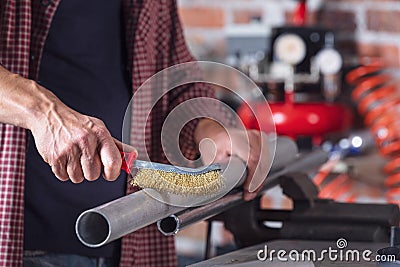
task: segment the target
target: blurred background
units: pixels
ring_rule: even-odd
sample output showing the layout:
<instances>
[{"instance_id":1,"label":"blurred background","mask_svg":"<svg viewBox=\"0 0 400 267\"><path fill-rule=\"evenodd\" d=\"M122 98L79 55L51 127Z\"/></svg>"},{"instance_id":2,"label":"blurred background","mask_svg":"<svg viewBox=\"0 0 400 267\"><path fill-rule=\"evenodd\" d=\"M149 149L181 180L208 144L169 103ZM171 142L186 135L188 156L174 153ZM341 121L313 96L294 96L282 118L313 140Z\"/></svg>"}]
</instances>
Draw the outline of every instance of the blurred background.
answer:
<instances>
[{"instance_id":1,"label":"blurred background","mask_svg":"<svg viewBox=\"0 0 400 267\"><path fill-rule=\"evenodd\" d=\"M383 170L384 165L397 159L400 151L399 145L388 153L384 147L397 142L397 136L387 140L388 133L399 132L400 128L390 129L390 119L396 118L398 100L375 117L387 119L384 126L365 121L373 109L383 106L388 97L397 100L399 93L395 82L391 91L384 91L388 85L399 77L400 54L400 0L310 0L306 1L282 0L178 0L179 11L188 45L194 56L200 60L209 60L227 64L245 73L257 83L270 103L279 135L289 136L297 142L300 150L307 150L336 143L341 140L344 147L351 141L343 137L360 130L367 130L374 140L372 151L347 157L345 161L337 161L326 175L314 174L313 180L320 190L319 197L332 199L346 203L399 203L390 191L398 188L398 180ZM203 260L207 250L208 256L216 256L237 248L233 236L220 221L207 222L203 221L187 227L177 234L176 243L181 267ZM261 200L261 206L267 208L292 209L291 200L284 196L280 188L274 188L265 192ZM262 125L254 126L251 117L232 96L220 92L219 96L237 110L247 127L262 129ZM371 86L361 82L377 76L383 78ZM293 117L295 113L308 118L304 129L300 129L300 117ZM382 72L390 77L381 77ZM381 132L387 133L383 138ZM331 122L326 125L321 122Z\"/></svg>"},{"instance_id":2,"label":"blurred background","mask_svg":"<svg viewBox=\"0 0 400 267\"><path fill-rule=\"evenodd\" d=\"M181 19L184 27L187 42L192 52L197 58L224 62L229 55L240 50L269 50L268 43L273 27L278 27L283 25L292 24L293 14L299 2L291 0L178 0ZM400 27L400 2L395 0L308 0L307 5L307 12L305 20L306 25L316 25L329 28L335 31L337 49L346 57L352 57L356 55L369 56L378 56L383 57L388 66L399 67ZM236 44L241 41L240 45Z\"/></svg>"}]
</instances>

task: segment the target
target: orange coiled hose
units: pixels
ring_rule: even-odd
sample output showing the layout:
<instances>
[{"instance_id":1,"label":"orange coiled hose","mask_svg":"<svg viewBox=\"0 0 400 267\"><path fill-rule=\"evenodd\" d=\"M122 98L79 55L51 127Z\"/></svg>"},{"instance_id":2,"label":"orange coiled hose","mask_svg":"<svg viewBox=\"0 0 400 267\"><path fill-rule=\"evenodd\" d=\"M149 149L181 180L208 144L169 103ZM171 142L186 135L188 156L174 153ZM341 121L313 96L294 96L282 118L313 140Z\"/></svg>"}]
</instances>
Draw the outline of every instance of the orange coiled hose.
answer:
<instances>
[{"instance_id":1,"label":"orange coiled hose","mask_svg":"<svg viewBox=\"0 0 400 267\"><path fill-rule=\"evenodd\" d=\"M355 87L351 95L352 99L357 105L358 112L363 116L365 125L370 128L375 140L377 146L380 152L388 161L384 168L387 177L385 181L385 186L387 186L386 197L389 202L400 204L400 199L398 196L400 192L400 91L396 85L395 77L386 71L383 63L379 60L373 60L367 64L356 68L346 75L346 82Z\"/></svg>"}]
</instances>

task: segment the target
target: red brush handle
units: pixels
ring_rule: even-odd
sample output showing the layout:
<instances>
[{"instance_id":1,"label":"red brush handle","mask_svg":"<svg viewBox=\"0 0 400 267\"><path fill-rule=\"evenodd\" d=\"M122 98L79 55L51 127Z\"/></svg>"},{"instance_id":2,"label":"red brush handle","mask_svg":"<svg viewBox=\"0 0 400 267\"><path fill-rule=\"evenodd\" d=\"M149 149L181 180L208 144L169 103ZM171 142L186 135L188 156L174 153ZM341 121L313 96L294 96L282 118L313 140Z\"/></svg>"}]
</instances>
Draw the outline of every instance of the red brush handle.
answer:
<instances>
[{"instance_id":1,"label":"red brush handle","mask_svg":"<svg viewBox=\"0 0 400 267\"><path fill-rule=\"evenodd\" d=\"M128 173L129 174L131 174L131 168L134 162L137 158L137 152L126 152L120 151L121 155L122 161L121 169Z\"/></svg>"}]
</instances>

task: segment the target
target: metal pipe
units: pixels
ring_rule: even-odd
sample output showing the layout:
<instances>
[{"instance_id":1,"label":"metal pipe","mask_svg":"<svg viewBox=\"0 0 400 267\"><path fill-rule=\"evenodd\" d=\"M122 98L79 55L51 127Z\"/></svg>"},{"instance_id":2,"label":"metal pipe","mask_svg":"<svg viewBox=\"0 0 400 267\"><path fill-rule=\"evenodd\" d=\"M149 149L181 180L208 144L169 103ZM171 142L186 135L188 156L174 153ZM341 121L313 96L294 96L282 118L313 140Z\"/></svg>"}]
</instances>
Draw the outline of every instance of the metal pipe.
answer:
<instances>
[{"instance_id":1,"label":"metal pipe","mask_svg":"<svg viewBox=\"0 0 400 267\"><path fill-rule=\"evenodd\" d=\"M217 214L232 207L237 205L242 202L242 192L236 192L236 193L228 195L220 199L203 206L197 207L198 208L189 209L178 215L174 214L162 219L157 222L157 226L160 232L167 236L174 235L187 226L199 221L205 220L212 217Z\"/></svg>"},{"instance_id":2,"label":"metal pipe","mask_svg":"<svg viewBox=\"0 0 400 267\"><path fill-rule=\"evenodd\" d=\"M288 137L284 136L281 136L276 139L276 149L271 168L270 173L275 172L282 169L293 162L296 158L298 155L298 148L296 144L293 140Z\"/></svg>"},{"instance_id":3,"label":"metal pipe","mask_svg":"<svg viewBox=\"0 0 400 267\"><path fill-rule=\"evenodd\" d=\"M179 204L187 202L182 196L168 194L164 199L162 196L157 199L153 197L158 193L153 194L146 189L120 198L108 203L83 212L78 218L76 222L75 229L78 239L86 246L94 248L99 247L146 226L189 208ZM247 175L245 163L240 159L236 157L231 157L230 162L222 166L222 178L227 187L234 188L233 183L237 182L236 186L242 185ZM279 137L277 140L277 149L275 153L275 159L270 170L279 170L295 159L297 152L297 146L292 140L286 137ZM195 203L191 202L191 207L206 204L204 210L209 207L207 203L211 202L212 207L211 211L219 205L228 206L231 201L234 206L233 196L228 196L222 200L222 205L219 201L214 204L213 199L221 196L227 192L222 192L209 196L204 196ZM241 199L241 193L234 198ZM173 205L171 203L180 203ZM158 201L162 199L166 201Z\"/></svg>"},{"instance_id":4,"label":"metal pipe","mask_svg":"<svg viewBox=\"0 0 400 267\"><path fill-rule=\"evenodd\" d=\"M134 231L153 223L162 218L185 209L184 207L171 206L156 200L143 191L139 191L84 212L77 218L75 229L78 239L86 246L94 248L104 245Z\"/></svg>"},{"instance_id":5,"label":"metal pipe","mask_svg":"<svg viewBox=\"0 0 400 267\"><path fill-rule=\"evenodd\" d=\"M224 197L206 205L195 208L185 210L180 213L169 216L157 222L157 225L160 232L167 236L174 235L178 233L182 229L196 222L208 219L237 205L244 202L242 195L244 195L242 191L237 192L237 191L227 195ZM308 170L316 168L328 160L328 152L319 149L309 153L305 154L297 159L292 164L288 165L279 171L274 172L269 175L266 183L263 189L266 190L273 187L279 183L278 177L291 172Z\"/></svg>"},{"instance_id":6,"label":"metal pipe","mask_svg":"<svg viewBox=\"0 0 400 267\"><path fill-rule=\"evenodd\" d=\"M317 169L321 165L327 161L332 154L331 150L317 149L311 152L303 154L296 158L289 155L296 155L297 148L293 142L279 136L277 142L277 150L275 155L274 162L263 189L264 191L273 187L279 184L279 177L290 172L310 172ZM157 222L158 230L165 235L174 235L184 228L196 222L208 219L237 205L243 202L242 196L243 192L233 192L220 199L201 207L189 209L177 214L174 214ZM360 152L370 149L374 145L372 137L368 131L358 131L341 140L347 140L348 146L341 146L342 141L338 143L338 149L341 155L345 156L350 148L356 149Z\"/></svg>"},{"instance_id":7,"label":"metal pipe","mask_svg":"<svg viewBox=\"0 0 400 267\"><path fill-rule=\"evenodd\" d=\"M147 189L145 189L131 194L102 205L83 212L78 218L76 222L75 229L78 239L86 246L94 248L102 246L121 237L158 221L173 214L177 213L188 208L184 206L175 206L159 200L155 199ZM236 157L231 157L230 162L225 165L221 165L223 182L228 185L230 181L238 181L242 184L246 177L245 164L242 160ZM169 203L181 203L183 197L178 195L168 194ZM198 205L212 201L215 194L208 196L203 196L193 205Z\"/></svg>"}]
</instances>

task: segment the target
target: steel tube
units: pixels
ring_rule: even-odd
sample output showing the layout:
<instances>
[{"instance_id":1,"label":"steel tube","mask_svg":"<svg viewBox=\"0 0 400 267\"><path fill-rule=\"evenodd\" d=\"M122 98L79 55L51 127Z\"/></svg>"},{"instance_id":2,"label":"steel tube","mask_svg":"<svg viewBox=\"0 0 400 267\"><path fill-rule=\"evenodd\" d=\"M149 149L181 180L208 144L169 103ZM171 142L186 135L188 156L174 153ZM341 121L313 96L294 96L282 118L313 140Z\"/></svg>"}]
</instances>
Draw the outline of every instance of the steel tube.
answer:
<instances>
[{"instance_id":1,"label":"steel tube","mask_svg":"<svg viewBox=\"0 0 400 267\"><path fill-rule=\"evenodd\" d=\"M184 211L180 214L176 215L174 214L162 219L157 222L157 226L160 232L167 236L174 235L187 226L199 221L205 220L212 217L217 214L234 206L242 202L242 192L236 192L236 193L228 195L220 199L210 203L206 205Z\"/></svg>"},{"instance_id":2,"label":"steel tube","mask_svg":"<svg viewBox=\"0 0 400 267\"><path fill-rule=\"evenodd\" d=\"M293 172L309 172L315 170L329 159L330 154L327 150L317 149L308 153L303 154L296 158L297 148L292 140L280 137L277 141L277 148L272 168L263 189L266 190L276 186L279 182L278 178L283 175ZM182 229L196 222L208 219L237 205L243 202L242 196L242 192L234 192L216 201L203 206L186 210L163 219L157 222L158 230L165 235L173 235L177 233ZM369 131L353 132L347 139L351 145L354 138L359 138L362 142L358 148L361 152L370 148L374 144Z\"/></svg>"},{"instance_id":3,"label":"steel tube","mask_svg":"<svg viewBox=\"0 0 400 267\"><path fill-rule=\"evenodd\" d=\"M245 201L242 199L243 192L240 191L229 194L222 198L203 206L182 211L183 212L171 215L157 222L157 225L160 232L167 236L174 235L184 228L196 222L205 220L229 209ZM271 173L268 177L267 182L264 186L264 190L271 188L278 184L279 182L278 178L283 175L291 172L308 170L316 168L328 160L328 152L321 150L317 150L306 154L298 158L291 164L278 171ZM281 151L278 153L282 153L285 151Z\"/></svg>"},{"instance_id":4,"label":"steel tube","mask_svg":"<svg viewBox=\"0 0 400 267\"><path fill-rule=\"evenodd\" d=\"M160 219L185 209L184 207L171 206L156 200L151 197L143 191L139 191L126 196L92 209L85 211L77 218L75 230L79 240L85 245L94 248L99 247L132 232L155 222Z\"/></svg>"},{"instance_id":5,"label":"steel tube","mask_svg":"<svg viewBox=\"0 0 400 267\"><path fill-rule=\"evenodd\" d=\"M139 191L105 204L83 212L78 218L76 222L75 229L78 239L86 246L94 248L104 245L121 237L158 221L171 215L176 214L189 208L182 206L175 206L158 200L144 191ZM297 153L297 147L291 139L287 138L277 138L277 149L275 155L275 159L270 170L276 170L280 169L295 158ZM227 185L233 181L239 181L236 186L242 185L247 175L245 163L237 157L231 157L229 164L222 165L222 175L224 183ZM241 193L235 196L230 195L223 198L223 200L209 203L214 196L203 196L201 202L197 202L196 205L205 204L204 208L200 208L205 212L209 208L211 213L219 206L228 206L236 203L233 199L239 200L243 197ZM180 203L184 201L180 200L175 201L171 198L178 198L181 196L171 195L167 195L169 203Z\"/></svg>"},{"instance_id":6,"label":"steel tube","mask_svg":"<svg viewBox=\"0 0 400 267\"><path fill-rule=\"evenodd\" d=\"M123 197L94 208L83 212L78 218L76 222L75 229L78 239L86 246L94 248L102 246L121 237L158 221L173 214L177 213L188 208L184 206L174 206L158 200L154 198L144 190L142 190ZM237 157L232 157L229 164L222 166L222 180L227 184L231 181L238 181L242 184L245 179L246 175L245 169L246 169L245 163ZM177 203L181 201L182 196L174 195L167 195L170 201ZM202 196L201 202L196 203L198 204L210 202L215 195L210 196ZM173 198L177 198L176 202Z\"/></svg>"}]
</instances>

